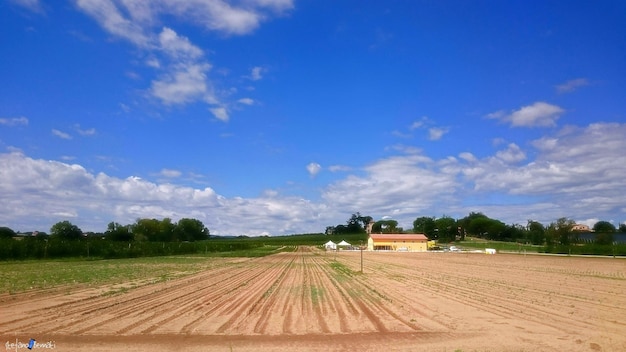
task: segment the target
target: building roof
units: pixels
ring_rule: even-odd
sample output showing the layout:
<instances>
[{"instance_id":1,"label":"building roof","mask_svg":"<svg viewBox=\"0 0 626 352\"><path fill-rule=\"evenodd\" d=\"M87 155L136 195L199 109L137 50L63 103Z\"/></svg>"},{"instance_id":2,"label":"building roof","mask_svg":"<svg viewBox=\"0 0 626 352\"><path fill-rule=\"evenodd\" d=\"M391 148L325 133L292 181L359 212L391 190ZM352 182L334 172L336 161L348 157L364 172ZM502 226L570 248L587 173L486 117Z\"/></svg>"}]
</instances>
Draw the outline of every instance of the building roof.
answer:
<instances>
[{"instance_id":1,"label":"building roof","mask_svg":"<svg viewBox=\"0 0 626 352\"><path fill-rule=\"evenodd\" d=\"M370 237L374 240L382 240L380 241L389 240L400 240L404 241L409 240L426 241L429 239L423 234L370 234Z\"/></svg>"}]
</instances>

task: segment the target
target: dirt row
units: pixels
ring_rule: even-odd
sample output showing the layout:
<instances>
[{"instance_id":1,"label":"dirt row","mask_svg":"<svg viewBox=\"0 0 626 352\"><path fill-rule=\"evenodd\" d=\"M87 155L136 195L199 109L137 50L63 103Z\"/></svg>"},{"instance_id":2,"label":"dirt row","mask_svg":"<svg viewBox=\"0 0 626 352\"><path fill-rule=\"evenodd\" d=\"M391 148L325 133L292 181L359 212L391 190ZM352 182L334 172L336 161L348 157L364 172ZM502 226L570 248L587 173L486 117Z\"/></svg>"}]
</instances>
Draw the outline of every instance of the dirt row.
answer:
<instances>
[{"instance_id":1,"label":"dirt row","mask_svg":"<svg viewBox=\"0 0 626 352\"><path fill-rule=\"evenodd\" d=\"M73 290L51 294L23 294L0 300L0 342L37 340L54 342L58 350L107 350L122 348L133 351L176 350L272 351L277 350L379 350L383 348L412 351L609 351L626 350L626 321L626 260L612 259L447 253L363 253L363 273L360 252L329 253L301 246L298 251L251 259L216 259L212 269L180 279L113 290L109 287Z\"/></svg>"}]
</instances>

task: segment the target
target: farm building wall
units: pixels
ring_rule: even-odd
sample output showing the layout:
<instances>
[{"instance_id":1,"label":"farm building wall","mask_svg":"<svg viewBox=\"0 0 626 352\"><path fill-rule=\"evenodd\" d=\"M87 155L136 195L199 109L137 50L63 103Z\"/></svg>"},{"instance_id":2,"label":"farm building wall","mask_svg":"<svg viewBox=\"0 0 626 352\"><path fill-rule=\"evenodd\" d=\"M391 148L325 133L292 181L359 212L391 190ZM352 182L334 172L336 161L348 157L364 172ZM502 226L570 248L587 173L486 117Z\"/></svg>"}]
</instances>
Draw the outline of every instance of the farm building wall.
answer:
<instances>
[{"instance_id":1,"label":"farm building wall","mask_svg":"<svg viewBox=\"0 0 626 352\"><path fill-rule=\"evenodd\" d=\"M426 236L419 234L409 234L395 235L391 234L387 235L377 235L371 234L368 239L368 250L372 251L376 250L399 251L407 251L414 252L427 251L427 240Z\"/></svg>"}]
</instances>

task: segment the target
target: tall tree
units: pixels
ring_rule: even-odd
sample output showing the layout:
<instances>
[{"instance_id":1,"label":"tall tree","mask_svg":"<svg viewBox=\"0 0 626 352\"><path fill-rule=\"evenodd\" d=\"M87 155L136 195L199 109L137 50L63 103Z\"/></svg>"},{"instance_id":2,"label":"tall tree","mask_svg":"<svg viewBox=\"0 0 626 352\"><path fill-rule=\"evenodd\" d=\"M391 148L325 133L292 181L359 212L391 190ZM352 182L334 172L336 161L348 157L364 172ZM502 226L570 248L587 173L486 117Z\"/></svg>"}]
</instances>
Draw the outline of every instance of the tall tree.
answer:
<instances>
[{"instance_id":1,"label":"tall tree","mask_svg":"<svg viewBox=\"0 0 626 352\"><path fill-rule=\"evenodd\" d=\"M178 240L185 241L196 241L208 239L209 235L209 230L205 226L200 220L187 218L183 218L178 221L174 230L175 236Z\"/></svg>"},{"instance_id":2,"label":"tall tree","mask_svg":"<svg viewBox=\"0 0 626 352\"><path fill-rule=\"evenodd\" d=\"M611 223L607 221L598 221L593 227L593 231L597 233L615 233L616 231L616 227Z\"/></svg>"},{"instance_id":3,"label":"tall tree","mask_svg":"<svg viewBox=\"0 0 626 352\"><path fill-rule=\"evenodd\" d=\"M68 221L62 221L53 225L50 230L50 234L52 238L56 238L68 240L74 240L81 239L83 233L81 229L77 226Z\"/></svg>"},{"instance_id":4,"label":"tall tree","mask_svg":"<svg viewBox=\"0 0 626 352\"><path fill-rule=\"evenodd\" d=\"M455 241L458 233L457 223L456 220L451 217L443 215L444 216L435 220L436 230L438 240L442 242L448 242Z\"/></svg>"},{"instance_id":5,"label":"tall tree","mask_svg":"<svg viewBox=\"0 0 626 352\"><path fill-rule=\"evenodd\" d=\"M555 222L551 223L546 231L546 240L548 244L558 243L562 245L569 245L576 241L576 235L572 231L575 221L564 217L559 219Z\"/></svg>"},{"instance_id":6,"label":"tall tree","mask_svg":"<svg viewBox=\"0 0 626 352\"><path fill-rule=\"evenodd\" d=\"M413 233L422 233L426 235L430 239L434 239L436 235L436 231L435 219L431 217L417 217L413 222Z\"/></svg>"},{"instance_id":7,"label":"tall tree","mask_svg":"<svg viewBox=\"0 0 626 352\"><path fill-rule=\"evenodd\" d=\"M116 241L129 241L133 240L133 234L129 225L122 225L116 222L110 222L107 227L107 231L105 231L105 235L106 239Z\"/></svg>"},{"instance_id":8,"label":"tall tree","mask_svg":"<svg viewBox=\"0 0 626 352\"><path fill-rule=\"evenodd\" d=\"M0 227L0 238L12 238L17 234L11 228L7 227Z\"/></svg>"},{"instance_id":9,"label":"tall tree","mask_svg":"<svg viewBox=\"0 0 626 352\"><path fill-rule=\"evenodd\" d=\"M388 233L386 234L402 232L398 230L398 222L395 220L388 219L386 220L380 220L375 223L372 228L372 232L375 233Z\"/></svg>"},{"instance_id":10,"label":"tall tree","mask_svg":"<svg viewBox=\"0 0 626 352\"><path fill-rule=\"evenodd\" d=\"M545 241L545 229L544 225L536 221L528 220L527 229L530 241L532 244L539 245L543 244Z\"/></svg>"}]
</instances>

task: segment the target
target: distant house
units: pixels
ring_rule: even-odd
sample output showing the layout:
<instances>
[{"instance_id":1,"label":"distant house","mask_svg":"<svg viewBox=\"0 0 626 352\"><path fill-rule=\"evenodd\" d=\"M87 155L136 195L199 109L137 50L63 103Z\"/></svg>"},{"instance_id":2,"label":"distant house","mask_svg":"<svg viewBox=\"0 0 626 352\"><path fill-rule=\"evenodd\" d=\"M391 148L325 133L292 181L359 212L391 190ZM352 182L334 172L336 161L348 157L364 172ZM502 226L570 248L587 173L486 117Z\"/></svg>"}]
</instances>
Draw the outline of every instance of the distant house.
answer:
<instances>
[{"instance_id":1,"label":"distant house","mask_svg":"<svg viewBox=\"0 0 626 352\"><path fill-rule=\"evenodd\" d=\"M572 231L586 232L590 232L591 230L589 226L588 225L580 224L576 224L572 226Z\"/></svg>"},{"instance_id":2,"label":"distant house","mask_svg":"<svg viewBox=\"0 0 626 352\"><path fill-rule=\"evenodd\" d=\"M381 250L388 251L403 251L416 252L427 251L428 247L428 238L423 234L370 234L368 240L368 250L371 251Z\"/></svg>"}]
</instances>

